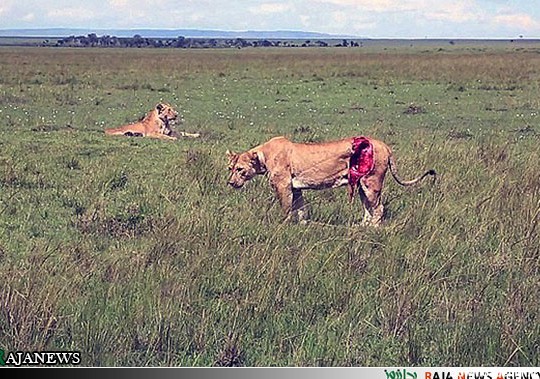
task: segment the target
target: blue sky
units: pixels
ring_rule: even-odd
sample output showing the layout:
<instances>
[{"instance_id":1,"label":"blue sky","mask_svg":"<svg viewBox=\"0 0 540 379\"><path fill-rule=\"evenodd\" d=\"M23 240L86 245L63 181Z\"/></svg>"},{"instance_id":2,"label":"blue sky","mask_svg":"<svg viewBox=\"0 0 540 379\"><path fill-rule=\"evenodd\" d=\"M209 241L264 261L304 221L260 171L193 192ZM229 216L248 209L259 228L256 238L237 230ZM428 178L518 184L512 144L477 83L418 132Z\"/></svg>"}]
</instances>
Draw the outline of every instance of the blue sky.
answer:
<instances>
[{"instance_id":1,"label":"blue sky","mask_svg":"<svg viewBox=\"0 0 540 379\"><path fill-rule=\"evenodd\" d=\"M43 0L0 0L0 29L19 28L70 27L93 28L134 28L179 29L184 28L238 30L303 30L373 38L516 38L522 35L526 38L540 38L540 0L315 0L273 0L265 1L243 0Z\"/></svg>"}]
</instances>

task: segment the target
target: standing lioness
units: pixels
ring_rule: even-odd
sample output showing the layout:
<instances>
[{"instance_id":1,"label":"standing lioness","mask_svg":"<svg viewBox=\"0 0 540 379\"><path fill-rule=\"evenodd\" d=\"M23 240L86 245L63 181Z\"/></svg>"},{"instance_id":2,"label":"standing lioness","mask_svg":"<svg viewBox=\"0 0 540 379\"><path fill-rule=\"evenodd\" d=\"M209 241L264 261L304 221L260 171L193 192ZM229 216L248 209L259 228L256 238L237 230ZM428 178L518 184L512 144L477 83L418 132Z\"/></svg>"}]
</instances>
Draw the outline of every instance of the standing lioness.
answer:
<instances>
[{"instance_id":1,"label":"standing lioness","mask_svg":"<svg viewBox=\"0 0 540 379\"><path fill-rule=\"evenodd\" d=\"M297 218L302 222L305 218L302 190L334 188L349 184L350 194L353 195L356 185L365 210L362 224L378 226L383 218L383 205L381 201L381 193L386 172L389 167L394 178L400 185L407 186L417 183L427 175L435 175L435 170L429 170L417 178L409 181L399 179L391 149L383 142L372 138L362 137L348 138L331 142L307 144L303 143L294 143L283 137L276 137L241 154L227 152L231 174L228 183L235 188L239 188L256 175L268 173L270 181L277 194L282 207L289 217Z\"/></svg>"},{"instance_id":2,"label":"standing lioness","mask_svg":"<svg viewBox=\"0 0 540 379\"><path fill-rule=\"evenodd\" d=\"M168 104L164 103L158 103L141 121L116 128L106 129L105 133L109 135L137 136L164 139L177 140L175 134L188 137L199 137L198 133L194 134L190 133L180 132L173 131L171 127L173 123L177 118L178 114L176 110Z\"/></svg>"}]
</instances>

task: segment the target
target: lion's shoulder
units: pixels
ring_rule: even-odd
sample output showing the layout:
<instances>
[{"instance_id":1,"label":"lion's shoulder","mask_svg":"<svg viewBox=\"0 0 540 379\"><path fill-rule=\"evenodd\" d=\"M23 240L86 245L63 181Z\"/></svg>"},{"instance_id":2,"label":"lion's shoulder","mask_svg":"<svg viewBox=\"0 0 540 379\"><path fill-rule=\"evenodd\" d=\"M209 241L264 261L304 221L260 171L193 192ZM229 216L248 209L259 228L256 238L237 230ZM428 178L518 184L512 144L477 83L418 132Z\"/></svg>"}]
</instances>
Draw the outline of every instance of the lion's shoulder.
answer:
<instances>
[{"instance_id":1,"label":"lion's shoulder","mask_svg":"<svg viewBox=\"0 0 540 379\"><path fill-rule=\"evenodd\" d=\"M153 110L149 111L140 123L147 131L159 131L163 123L163 122L159 117L157 112L154 108Z\"/></svg>"}]
</instances>

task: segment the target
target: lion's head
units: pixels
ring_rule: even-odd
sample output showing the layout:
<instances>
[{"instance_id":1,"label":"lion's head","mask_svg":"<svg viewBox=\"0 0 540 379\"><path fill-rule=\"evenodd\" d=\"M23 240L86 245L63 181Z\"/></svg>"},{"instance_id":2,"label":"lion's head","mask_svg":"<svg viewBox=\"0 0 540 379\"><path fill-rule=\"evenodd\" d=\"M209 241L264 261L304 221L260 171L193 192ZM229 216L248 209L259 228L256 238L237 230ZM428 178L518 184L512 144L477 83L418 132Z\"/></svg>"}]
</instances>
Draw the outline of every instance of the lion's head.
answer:
<instances>
[{"instance_id":1,"label":"lion's head","mask_svg":"<svg viewBox=\"0 0 540 379\"><path fill-rule=\"evenodd\" d=\"M174 108L168 104L164 103L158 103L155 108L158 118L163 122L164 126L164 133L167 134L171 133L170 125L176 120L178 116L178 112Z\"/></svg>"},{"instance_id":2,"label":"lion's head","mask_svg":"<svg viewBox=\"0 0 540 379\"><path fill-rule=\"evenodd\" d=\"M267 172L262 161L260 154L255 151L249 151L242 153L234 153L227 150L228 164L228 168L231 173L228 182L228 184L235 188L241 188L244 184L255 176Z\"/></svg>"}]
</instances>

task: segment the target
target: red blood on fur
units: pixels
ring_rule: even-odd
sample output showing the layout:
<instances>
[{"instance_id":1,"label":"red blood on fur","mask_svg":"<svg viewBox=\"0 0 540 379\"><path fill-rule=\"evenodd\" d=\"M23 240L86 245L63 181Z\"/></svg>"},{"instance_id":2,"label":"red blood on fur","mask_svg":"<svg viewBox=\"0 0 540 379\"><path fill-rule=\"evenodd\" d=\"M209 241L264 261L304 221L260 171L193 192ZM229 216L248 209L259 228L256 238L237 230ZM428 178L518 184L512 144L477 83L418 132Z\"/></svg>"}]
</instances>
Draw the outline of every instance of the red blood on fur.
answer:
<instances>
[{"instance_id":1,"label":"red blood on fur","mask_svg":"<svg viewBox=\"0 0 540 379\"><path fill-rule=\"evenodd\" d=\"M350 159L348 180L349 184L349 194L352 200L354 195L354 191L362 177L372 172L374 167L373 150L373 146L371 142L368 138L361 136L357 137L354 137L352 143L352 154Z\"/></svg>"}]
</instances>

